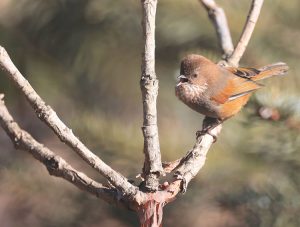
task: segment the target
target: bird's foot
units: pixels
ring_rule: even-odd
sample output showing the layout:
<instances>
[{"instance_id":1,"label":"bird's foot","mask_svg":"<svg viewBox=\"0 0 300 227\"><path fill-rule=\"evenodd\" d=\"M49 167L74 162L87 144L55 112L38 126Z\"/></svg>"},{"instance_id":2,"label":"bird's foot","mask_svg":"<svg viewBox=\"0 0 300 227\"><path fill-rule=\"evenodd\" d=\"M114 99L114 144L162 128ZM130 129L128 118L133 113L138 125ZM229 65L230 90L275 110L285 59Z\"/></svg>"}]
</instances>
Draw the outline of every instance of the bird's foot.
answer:
<instances>
[{"instance_id":1,"label":"bird's foot","mask_svg":"<svg viewBox=\"0 0 300 227\"><path fill-rule=\"evenodd\" d=\"M216 127L222 123L222 121L216 118L206 117L205 118L203 121L203 126L202 130L197 131L196 133L196 137L199 138L199 137L205 135L203 134L208 134L212 136L213 138L213 142L214 144L217 140L217 137L215 133L212 132L212 130L216 128Z\"/></svg>"}]
</instances>

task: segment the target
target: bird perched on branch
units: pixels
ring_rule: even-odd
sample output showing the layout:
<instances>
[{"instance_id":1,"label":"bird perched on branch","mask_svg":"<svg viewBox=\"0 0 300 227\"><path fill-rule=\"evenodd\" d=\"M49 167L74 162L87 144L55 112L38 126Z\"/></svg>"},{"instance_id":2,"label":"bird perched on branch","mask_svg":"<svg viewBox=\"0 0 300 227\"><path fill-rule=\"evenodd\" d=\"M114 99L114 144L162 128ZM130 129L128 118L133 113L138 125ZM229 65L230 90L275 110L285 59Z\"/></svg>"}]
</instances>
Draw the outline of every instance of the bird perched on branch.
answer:
<instances>
[{"instance_id":1,"label":"bird perched on branch","mask_svg":"<svg viewBox=\"0 0 300 227\"><path fill-rule=\"evenodd\" d=\"M278 75L284 75L288 70L287 64L281 62L265 66L259 69L251 68L221 67L208 59L200 55L191 54L184 58L181 63L180 74L175 90L176 95L181 101L194 110L206 116L202 130L197 132L197 136L207 133L211 134L216 141L216 137L210 133L211 130L229 118L237 114L248 101L252 93L263 86L257 82L266 78Z\"/></svg>"}]
</instances>

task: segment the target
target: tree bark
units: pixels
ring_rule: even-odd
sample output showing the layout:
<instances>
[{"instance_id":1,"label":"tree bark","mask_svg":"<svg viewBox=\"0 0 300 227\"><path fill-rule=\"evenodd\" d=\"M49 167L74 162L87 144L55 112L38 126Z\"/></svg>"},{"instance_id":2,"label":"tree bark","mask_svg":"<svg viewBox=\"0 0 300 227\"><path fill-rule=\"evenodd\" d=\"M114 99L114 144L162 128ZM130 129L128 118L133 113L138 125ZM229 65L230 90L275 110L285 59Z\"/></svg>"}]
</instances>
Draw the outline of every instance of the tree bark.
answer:
<instances>
[{"instance_id":1,"label":"tree bark","mask_svg":"<svg viewBox=\"0 0 300 227\"><path fill-rule=\"evenodd\" d=\"M138 214L140 222L140 226L143 227L160 227L162 226L163 212L163 208L164 204L162 202L158 202L154 200L150 200L145 204L138 210Z\"/></svg>"},{"instance_id":2,"label":"tree bark","mask_svg":"<svg viewBox=\"0 0 300 227\"><path fill-rule=\"evenodd\" d=\"M143 104L143 124L142 128L144 139L144 150L145 158L143 170L143 176L145 179L145 187L147 191L157 191L159 183L158 179L163 171L161 157L157 121L157 109L156 105L158 92L159 83L155 71L155 18L156 14L157 0L141 0L143 16L142 17L142 23L144 43L144 49L142 55L142 67L141 65L142 73L140 82Z\"/></svg>"}]
</instances>

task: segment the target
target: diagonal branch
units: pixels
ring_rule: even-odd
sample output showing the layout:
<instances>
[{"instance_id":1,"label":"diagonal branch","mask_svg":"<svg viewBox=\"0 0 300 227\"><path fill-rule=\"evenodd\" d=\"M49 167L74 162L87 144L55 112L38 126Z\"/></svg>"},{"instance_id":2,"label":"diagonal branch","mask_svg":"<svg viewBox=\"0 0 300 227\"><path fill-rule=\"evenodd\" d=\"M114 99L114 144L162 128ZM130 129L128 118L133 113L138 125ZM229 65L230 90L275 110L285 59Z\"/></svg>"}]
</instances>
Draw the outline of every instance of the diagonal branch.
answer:
<instances>
[{"instance_id":1,"label":"diagonal branch","mask_svg":"<svg viewBox=\"0 0 300 227\"><path fill-rule=\"evenodd\" d=\"M200 0L200 1L207 11L208 15L212 22L215 28L219 42L220 45L222 49L224 56L225 59L233 53L234 48L227 20L224 10L216 4L214 0Z\"/></svg>"},{"instance_id":2,"label":"diagonal branch","mask_svg":"<svg viewBox=\"0 0 300 227\"><path fill-rule=\"evenodd\" d=\"M110 203L114 203L118 204L121 203L117 190L110 188L106 187L90 178L83 173L76 170L70 165L62 158L54 153L42 144L38 143L29 133L21 129L18 125L14 120L8 111L3 100L2 101L3 95L0 95L0 123L2 127L10 138L13 143L17 149L21 149L26 151L32 154L34 158L38 160L45 165L50 175L62 178L68 181L77 187L94 195Z\"/></svg>"},{"instance_id":3,"label":"diagonal branch","mask_svg":"<svg viewBox=\"0 0 300 227\"><path fill-rule=\"evenodd\" d=\"M251 37L260 13L264 0L252 0L251 8L250 8L247 19L242 32L240 39L235 49L232 54L228 59L228 63L233 66L238 66L238 64L246 49Z\"/></svg>"},{"instance_id":4,"label":"diagonal branch","mask_svg":"<svg viewBox=\"0 0 300 227\"><path fill-rule=\"evenodd\" d=\"M181 179L182 181L181 189L184 193L186 191L188 183L193 179L204 165L205 164L206 156L213 142L213 138L211 135L207 134L197 138L196 144L194 145L193 149L188 152L185 157L182 158L180 164L176 167L175 178L177 179ZM216 136L218 136L222 128L222 125L217 126L219 127L214 128L214 129L210 132Z\"/></svg>"},{"instance_id":5,"label":"diagonal branch","mask_svg":"<svg viewBox=\"0 0 300 227\"><path fill-rule=\"evenodd\" d=\"M25 96L28 101L35 111L39 119L40 119L49 126L60 139L61 141L65 143L71 148L83 159L91 166L99 172L106 178L123 194L128 196L132 196L138 193L137 187L136 187L129 183L127 179L119 173L114 170L100 159L99 157L94 154L73 134L72 130L65 125L60 119L52 108L44 102L41 98L35 91L26 79L22 75L18 70L11 60L9 56L4 48L0 46L0 66L7 74L9 78L13 81L16 86Z\"/></svg>"},{"instance_id":6,"label":"diagonal branch","mask_svg":"<svg viewBox=\"0 0 300 227\"><path fill-rule=\"evenodd\" d=\"M142 129L144 137L144 150L145 158L143 170L143 174L146 180L145 185L146 189L152 191L156 191L158 187L158 179L163 170L162 167L158 132L157 121L157 113L156 104L158 92L158 80L155 73L155 20L157 0L141 0L143 13L142 18L142 22L144 42L144 50L142 54L142 74L140 83L143 102L143 125Z\"/></svg>"}]
</instances>

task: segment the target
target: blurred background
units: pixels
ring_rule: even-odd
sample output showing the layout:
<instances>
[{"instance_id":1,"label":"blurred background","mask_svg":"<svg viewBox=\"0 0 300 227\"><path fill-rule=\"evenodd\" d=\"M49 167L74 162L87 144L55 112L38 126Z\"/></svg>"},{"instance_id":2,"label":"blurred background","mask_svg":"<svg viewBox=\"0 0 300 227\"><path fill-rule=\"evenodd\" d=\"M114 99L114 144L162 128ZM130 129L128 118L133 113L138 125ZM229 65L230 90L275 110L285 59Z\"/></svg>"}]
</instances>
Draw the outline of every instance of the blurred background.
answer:
<instances>
[{"instance_id":1,"label":"blurred background","mask_svg":"<svg viewBox=\"0 0 300 227\"><path fill-rule=\"evenodd\" d=\"M142 144L143 140L140 128L142 124L141 96L139 86L142 43L140 1L126 0L113 1L109 0L0 0L0 45L6 48L15 64L36 90L88 147L114 168L132 179L140 172L143 164ZM300 106L299 95L300 78L298 74L300 51L300 0L266 0L253 36L241 62L242 66L258 67L271 63L281 61L288 63L290 70L288 76L266 80L266 87L260 90L238 116L225 123L218 141L209 152L206 165L192 182L186 194L165 207L164 226L215 227L258 226L293 227L300 226L300 152ZM65 181L49 176L45 168L25 152L15 150L5 133L0 128L0 226L9 227L29 226L38 227L75 227L105 227L138 226L138 221L134 213L107 204L79 190ZM174 94L175 79L179 72L180 59L188 53L199 53L215 61L219 60L221 56L214 29L205 11L197 0L163 0L158 3L156 35L156 70L160 80L158 103L159 131L163 160L170 161L183 156L194 144L196 131L201 127L202 117L179 102ZM33 111L5 75L0 72L0 92L5 93L7 106L19 124L40 141L68 160L72 165L97 180L105 181L56 138L52 132L34 116ZM251 0L221 0L217 1L226 11L235 45L245 22Z\"/></svg>"}]
</instances>

